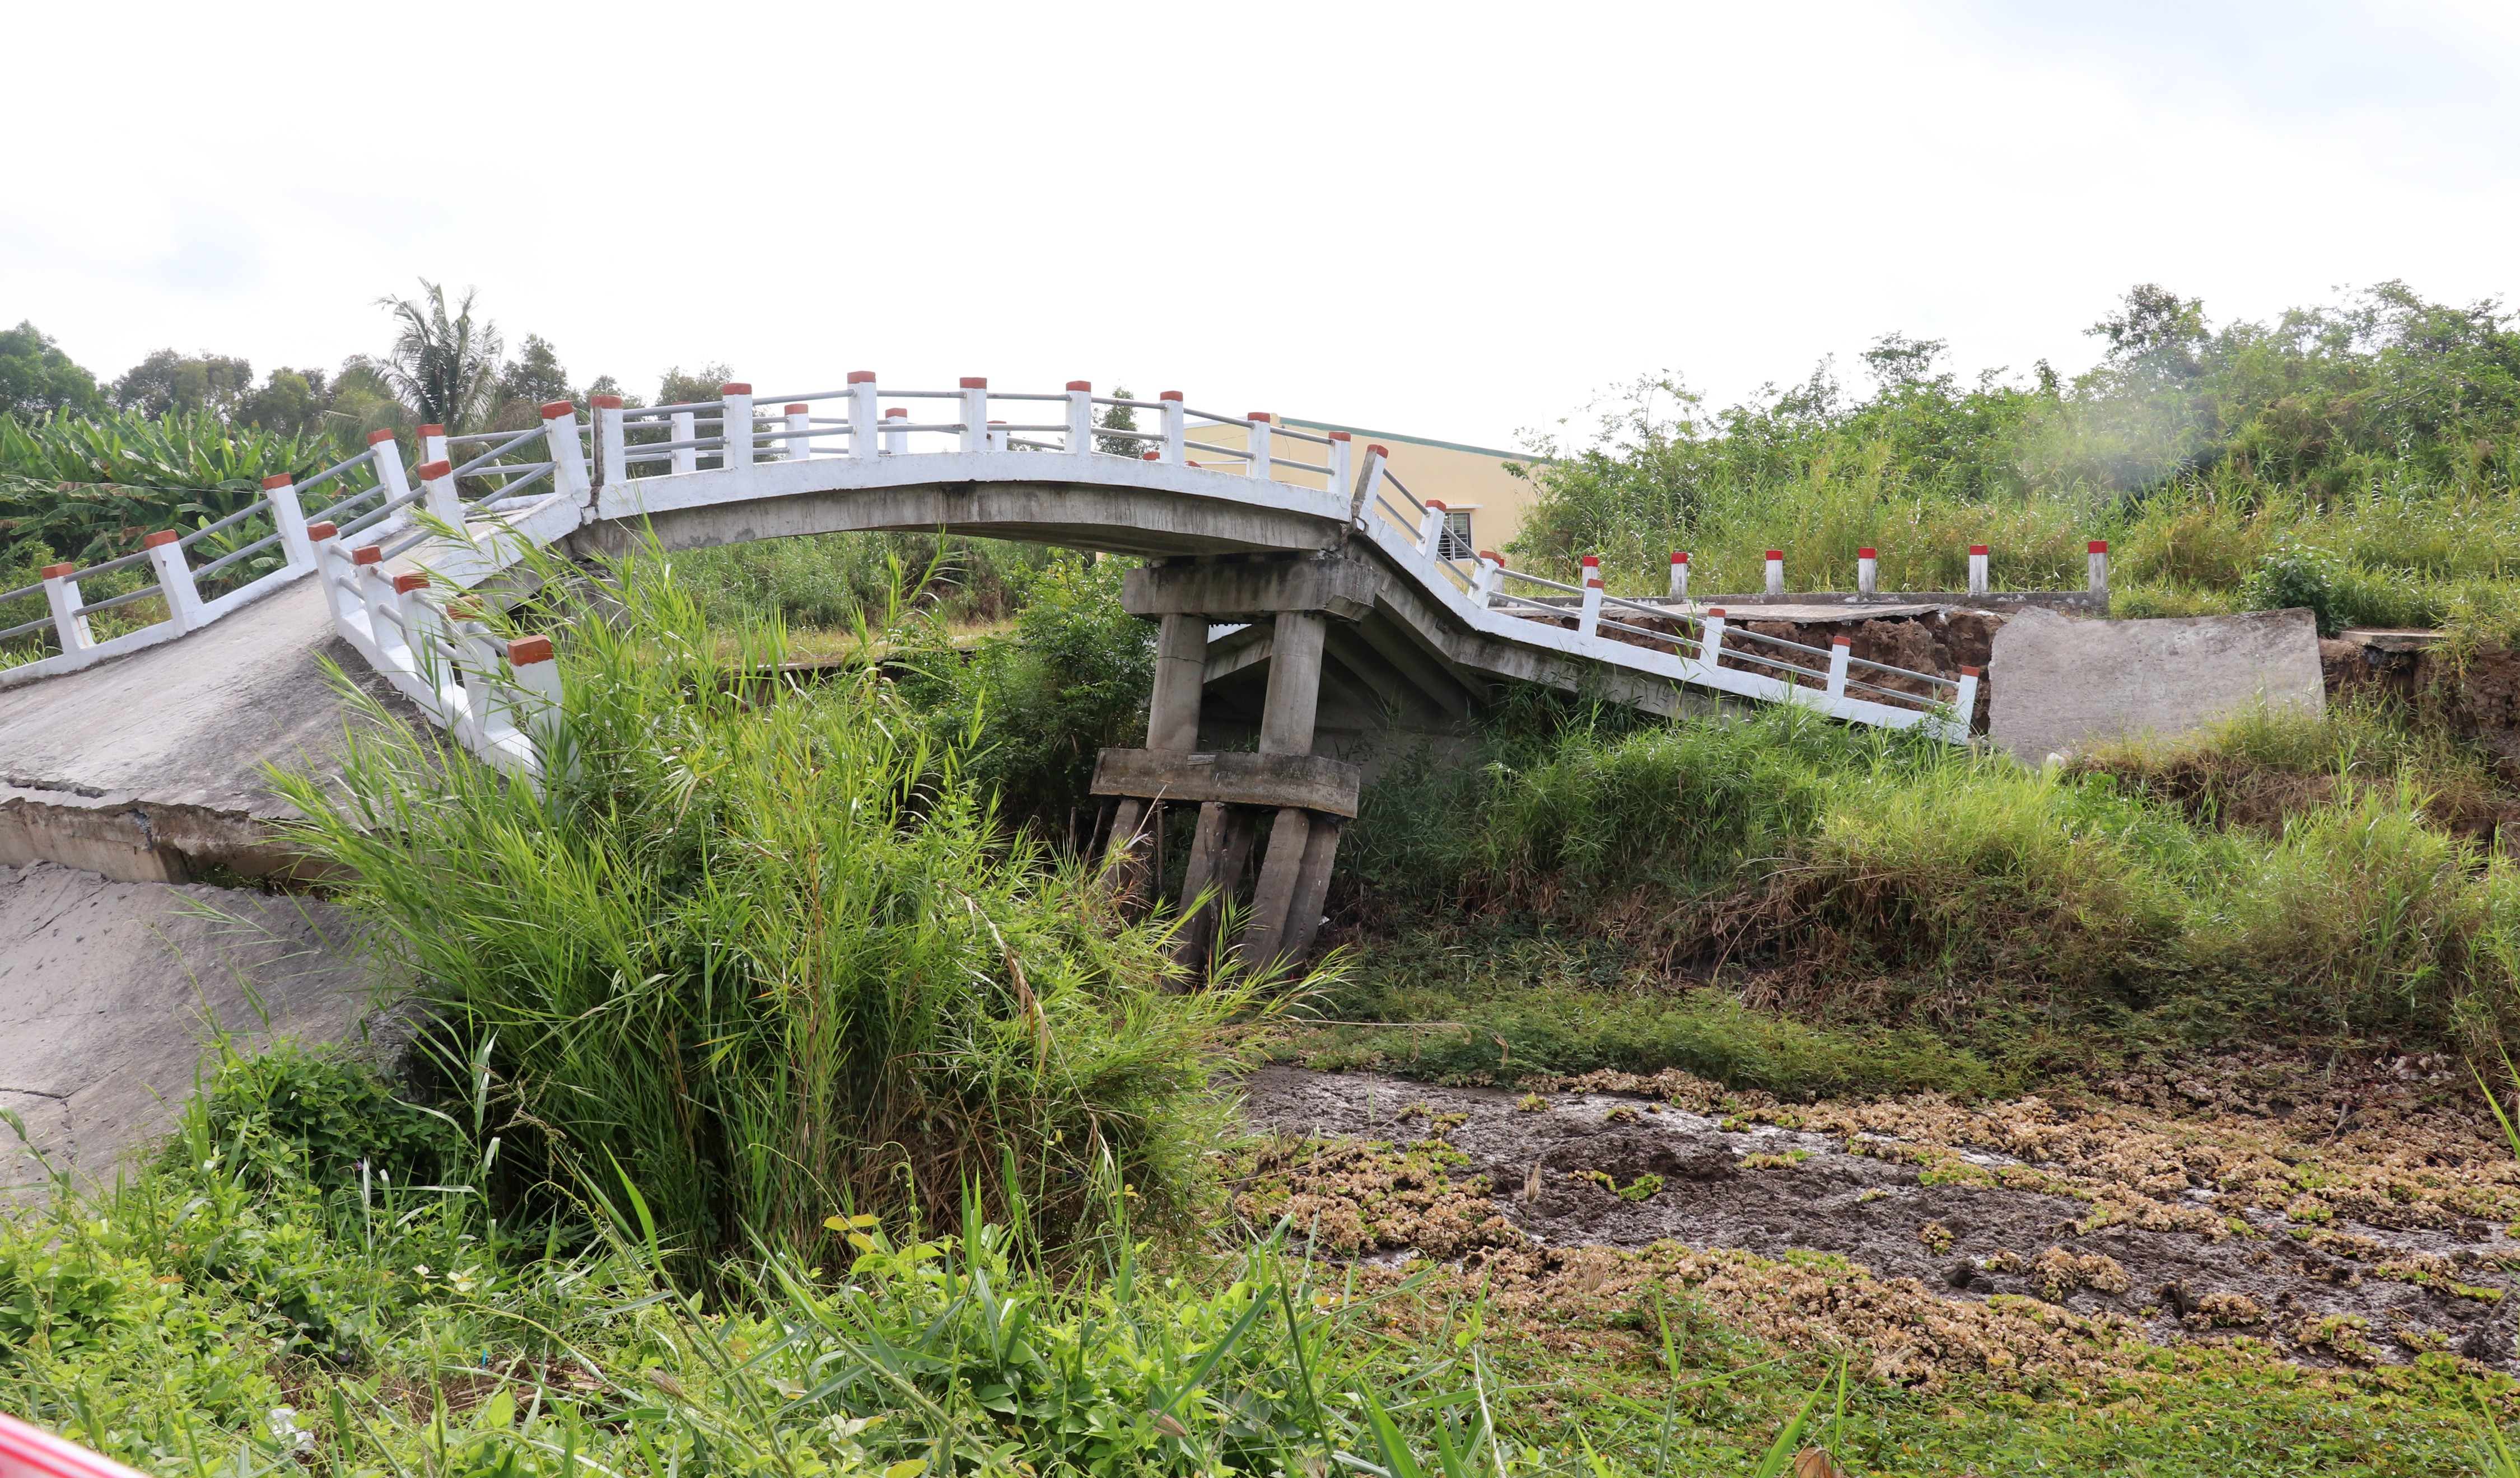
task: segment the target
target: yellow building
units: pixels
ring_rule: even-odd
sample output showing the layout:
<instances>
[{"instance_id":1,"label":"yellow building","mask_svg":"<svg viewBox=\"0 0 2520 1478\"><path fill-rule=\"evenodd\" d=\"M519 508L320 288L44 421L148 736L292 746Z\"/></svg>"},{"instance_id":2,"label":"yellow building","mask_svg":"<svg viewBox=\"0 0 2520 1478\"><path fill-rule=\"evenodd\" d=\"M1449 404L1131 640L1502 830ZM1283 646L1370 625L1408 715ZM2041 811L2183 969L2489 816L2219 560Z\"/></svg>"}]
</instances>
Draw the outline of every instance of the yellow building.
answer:
<instances>
[{"instance_id":1,"label":"yellow building","mask_svg":"<svg viewBox=\"0 0 2520 1478\"><path fill-rule=\"evenodd\" d=\"M1508 464L1528 469L1548 460L1530 453L1480 447L1412 435L1287 417L1274 417L1273 459L1318 465L1327 461L1324 447L1302 438L1340 431L1350 434L1359 461L1370 444L1388 449L1387 471L1418 501L1442 501L1449 511L1446 556L1467 560L1479 549L1500 550L1516 536L1537 490L1531 481L1507 470ZM1242 456L1217 457L1216 451L1248 454L1248 428L1240 423L1207 423L1192 412L1186 433L1189 460L1227 470L1247 466ZM1323 475L1280 466L1273 471L1277 479L1317 487L1327 484Z\"/></svg>"}]
</instances>

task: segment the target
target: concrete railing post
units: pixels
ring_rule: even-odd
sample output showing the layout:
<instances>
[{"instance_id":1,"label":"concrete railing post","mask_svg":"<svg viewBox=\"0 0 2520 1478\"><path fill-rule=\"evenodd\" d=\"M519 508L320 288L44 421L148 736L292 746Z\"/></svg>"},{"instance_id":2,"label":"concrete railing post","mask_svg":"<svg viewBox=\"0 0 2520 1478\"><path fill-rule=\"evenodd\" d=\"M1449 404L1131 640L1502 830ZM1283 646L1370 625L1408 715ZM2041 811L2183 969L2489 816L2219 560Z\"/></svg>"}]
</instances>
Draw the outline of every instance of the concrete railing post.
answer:
<instances>
[{"instance_id":1,"label":"concrete railing post","mask_svg":"<svg viewBox=\"0 0 2520 1478\"><path fill-rule=\"evenodd\" d=\"M1964 739L1973 724L1977 692L1982 674L1982 668L1964 665L1960 669L1960 676L1954 703L1956 723L1959 738Z\"/></svg>"},{"instance_id":2,"label":"concrete railing post","mask_svg":"<svg viewBox=\"0 0 2520 1478\"><path fill-rule=\"evenodd\" d=\"M201 603L189 563L180 541L182 536L178 530L161 530L149 534L143 541L170 614L170 618L178 633L189 632L202 624Z\"/></svg>"},{"instance_id":3,"label":"concrete railing post","mask_svg":"<svg viewBox=\"0 0 2520 1478\"><path fill-rule=\"evenodd\" d=\"M1588 637L1598 634L1605 589L1599 567L1599 557L1589 555L1582 558L1582 585L1577 629L1579 634Z\"/></svg>"},{"instance_id":4,"label":"concrete railing post","mask_svg":"<svg viewBox=\"0 0 2520 1478\"><path fill-rule=\"evenodd\" d=\"M409 496L410 487L398 443L392 430L382 428L369 434L369 456L386 504L398 503ZM418 441L422 454L417 465L448 461L447 439L442 427L423 425ZM399 522L405 515L398 513L392 517Z\"/></svg>"},{"instance_id":5,"label":"concrete railing post","mask_svg":"<svg viewBox=\"0 0 2520 1478\"><path fill-rule=\"evenodd\" d=\"M1478 567L1471 595L1472 605L1483 609L1493 607L1504 576L1506 562L1503 556L1496 551L1478 551Z\"/></svg>"},{"instance_id":6,"label":"concrete railing post","mask_svg":"<svg viewBox=\"0 0 2520 1478\"><path fill-rule=\"evenodd\" d=\"M592 487L581 430L572 401L562 400L544 404L540 410L549 455L554 464L553 489L582 502Z\"/></svg>"},{"instance_id":7,"label":"concrete railing post","mask_svg":"<svg viewBox=\"0 0 2520 1478\"><path fill-rule=\"evenodd\" d=\"M1865 547L1858 550L1857 589L1860 594L1868 596L1877 594L1877 556L1874 548Z\"/></svg>"},{"instance_id":8,"label":"concrete railing post","mask_svg":"<svg viewBox=\"0 0 2520 1478\"><path fill-rule=\"evenodd\" d=\"M390 577L394 608L415 674L440 694L438 710L430 716L442 720L447 714L443 698L443 674L436 649L428 638L436 615L424 595L431 582L427 572L414 570Z\"/></svg>"},{"instance_id":9,"label":"concrete railing post","mask_svg":"<svg viewBox=\"0 0 2520 1478\"><path fill-rule=\"evenodd\" d=\"M1982 597L1988 594L1988 547L1980 544L1970 546L1968 553L1967 594L1973 597Z\"/></svg>"},{"instance_id":10,"label":"concrete railing post","mask_svg":"<svg viewBox=\"0 0 2520 1478\"><path fill-rule=\"evenodd\" d=\"M856 458L871 459L878 455L878 419L877 374L872 371L857 371L848 374L850 435L850 455Z\"/></svg>"},{"instance_id":11,"label":"concrete railing post","mask_svg":"<svg viewBox=\"0 0 2520 1478\"><path fill-rule=\"evenodd\" d=\"M2088 572L2088 589L2091 594L2104 596L2108 594L2108 543L2104 540L2092 540L2087 545Z\"/></svg>"},{"instance_id":12,"label":"concrete railing post","mask_svg":"<svg viewBox=\"0 0 2520 1478\"><path fill-rule=\"evenodd\" d=\"M624 404L622 396L606 394L591 397L591 411L597 429L597 454L595 475L600 484L609 487L624 483L629 479Z\"/></svg>"},{"instance_id":13,"label":"concrete railing post","mask_svg":"<svg viewBox=\"0 0 2520 1478\"><path fill-rule=\"evenodd\" d=\"M1369 520L1375 516L1388 455L1387 449L1378 444L1368 444L1364 469L1358 473L1351 501L1351 520L1355 528L1361 531L1369 528Z\"/></svg>"},{"instance_id":14,"label":"concrete railing post","mask_svg":"<svg viewBox=\"0 0 2520 1478\"><path fill-rule=\"evenodd\" d=\"M451 460L446 430L442 425L426 424L416 427L416 442L418 450L418 463L424 464L430 462ZM389 439L390 433L382 439L377 433L371 433L370 442L372 449L382 439ZM399 459L398 449L392 455Z\"/></svg>"},{"instance_id":15,"label":"concrete railing post","mask_svg":"<svg viewBox=\"0 0 2520 1478\"><path fill-rule=\"evenodd\" d=\"M1161 460L1172 465L1183 465L1186 461L1186 425L1183 392L1178 390L1159 391L1158 404L1162 420L1163 454Z\"/></svg>"},{"instance_id":16,"label":"concrete railing post","mask_svg":"<svg viewBox=\"0 0 2520 1478\"><path fill-rule=\"evenodd\" d=\"M892 422L908 423L909 412L907 407L894 407L885 411L882 418L886 425L883 435L883 452L888 455L903 455L909 451L908 431L892 427Z\"/></svg>"},{"instance_id":17,"label":"concrete railing post","mask_svg":"<svg viewBox=\"0 0 2520 1478\"><path fill-rule=\"evenodd\" d=\"M1673 551L1670 560L1669 592L1670 598L1677 601L1684 601L1688 597L1689 556L1687 551Z\"/></svg>"},{"instance_id":18,"label":"concrete railing post","mask_svg":"<svg viewBox=\"0 0 2520 1478\"><path fill-rule=\"evenodd\" d=\"M962 377L960 381L961 427L960 449L966 453L983 450L987 444L988 406L987 380L983 377Z\"/></svg>"},{"instance_id":19,"label":"concrete railing post","mask_svg":"<svg viewBox=\"0 0 2520 1478\"><path fill-rule=\"evenodd\" d=\"M1076 455L1095 451L1092 384L1086 381L1069 381L1064 386L1067 397L1066 422L1067 426L1065 450Z\"/></svg>"},{"instance_id":20,"label":"concrete railing post","mask_svg":"<svg viewBox=\"0 0 2520 1478\"><path fill-rule=\"evenodd\" d=\"M302 504L292 479L285 474L264 478L263 485L276 530L280 536L288 567L294 569L311 568L314 561L312 545L308 537Z\"/></svg>"},{"instance_id":21,"label":"concrete railing post","mask_svg":"<svg viewBox=\"0 0 2520 1478\"><path fill-rule=\"evenodd\" d=\"M95 645L88 617L78 612L83 601L78 582L71 578L77 567L74 563L64 562L44 566L40 572L60 649L65 654L85 650Z\"/></svg>"},{"instance_id":22,"label":"concrete railing post","mask_svg":"<svg viewBox=\"0 0 2520 1478\"><path fill-rule=\"evenodd\" d=\"M1844 636L1833 637L1826 681L1826 693L1831 699L1844 697L1851 662L1851 638Z\"/></svg>"},{"instance_id":23,"label":"concrete railing post","mask_svg":"<svg viewBox=\"0 0 2520 1478\"><path fill-rule=\"evenodd\" d=\"M445 633L463 696L462 712L456 730L459 741L478 752L488 743L488 724L496 700L499 676L496 652L478 604L471 600L449 601L443 611Z\"/></svg>"},{"instance_id":24,"label":"concrete railing post","mask_svg":"<svg viewBox=\"0 0 2520 1478\"><path fill-rule=\"evenodd\" d=\"M1765 593L1773 598L1784 594L1783 557L1781 551L1771 549L1765 554Z\"/></svg>"},{"instance_id":25,"label":"concrete railing post","mask_svg":"<svg viewBox=\"0 0 2520 1478\"><path fill-rule=\"evenodd\" d=\"M699 439L700 431L700 418L698 411L676 411L664 420L669 429L664 438L677 443ZM679 476L700 470L700 449L694 446L675 446L666 467L669 476Z\"/></svg>"},{"instance_id":26,"label":"concrete railing post","mask_svg":"<svg viewBox=\"0 0 2520 1478\"><path fill-rule=\"evenodd\" d=\"M319 521L308 526L309 540L314 549L317 573L337 633L346 637L355 630L356 624L350 617L360 608L354 586L355 576L348 556L338 537L338 525L329 521Z\"/></svg>"},{"instance_id":27,"label":"concrete railing post","mask_svg":"<svg viewBox=\"0 0 2520 1478\"><path fill-rule=\"evenodd\" d=\"M1699 657L1709 668L1718 665L1727 622L1727 610L1722 607L1711 607L1706 612L1702 624Z\"/></svg>"},{"instance_id":28,"label":"concrete railing post","mask_svg":"<svg viewBox=\"0 0 2520 1478\"><path fill-rule=\"evenodd\" d=\"M1418 532L1418 549L1420 554L1430 559L1438 558L1448 515L1447 505L1440 501L1429 499L1423 505L1420 526Z\"/></svg>"},{"instance_id":29,"label":"concrete railing post","mask_svg":"<svg viewBox=\"0 0 2520 1478\"><path fill-rule=\"evenodd\" d=\"M1273 425L1270 413L1263 411L1246 412L1248 429L1247 448L1251 455L1248 467L1251 475L1264 480L1273 479Z\"/></svg>"},{"instance_id":30,"label":"concrete railing post","mask_svg":"<svg viewBox=\"0 0 2520 1478\"><path fill-rule=\"evenodd\" d=\"M542 778L548 782L554 774L554 739L562 711L563 695L562 679L551 639L542 635L512 640L508 645L508 657L514 683L508 697L515 727L533 741Z\"/></svg>"},{"instance_id":31,"label":"concrete railing post","mask_svg":"<svg viewBox=\"0 0 2520 1478\"><path fill-rule=\"evenodd\" d=\"M423 504L431 515L444 521L460 532L464 527L464 512L457 492L451 464L442 460L423 465L415 470L422 481Z\"/></svg>"},{"instance_id":32,"label":"concrete railing post","mask_svg":"<svg viewBox=\"0 0 2520 1478\"><path fill-rule=\"evenodd\" d=\"M403 647L402 634L394 619L399 609L389 582L382 575L381 566L383 557L382 548L372 544L350 552L351 594L365 617L370 639L382 662L390 664L400 661L407 667L409 663L396 655L398 649Z\"/></svg>"},{"instance_id":33,"label":"concrete railing post","mask_svg":"<svg viewBox=\"0 0 2520 1478\"><path fill-rule=\"evenodd\" d=\"M721 433L722 467L729 469L749 468L755 460L754 449L755 432L751 384L742 382L729 382L721 386L722 408Z\"/></svg>"},{"instance_id":34,"label":"concrete railing post","mask_svg":"<svg viewBox=\"0 0 2520 1478\"><path fill-rule=\"evenodd\" d=\"M1353 452L1352 433L1344 431L1330 431L1327 433L1329 443L1328 450L1328 491L1335 492L1347 486L1352 473Z\"/></svg>"},{"instance_id":35,"label":"concrete railing post","mask_svg":"<svg viewBox=\"0 0 2520 1478\"><path fill-rule=\"evenodd\" d=\"M811 406L804 403L789 403L785 406L786 432L785 461L799 462L808 460L811 454Z\"/></svg>"},{"instance_id":36,"label":"concrete railing post","mask_svg":"<svg viewBox=\"0 0 2520 1478\"><path fill-rule=\"evenodd\" d=\"M1012 449L1011 432L1001 429L1010 424L1003 420L992 420L987 423L988 427L985 440L986 449L992 451L1006 451Z\"/></svg>"},{"instance_id":37,"label":"concrete railing post","mask_svg":"<svg viewBox=\"0 0 2520 1478\"><path fill-rule=\"evenodd\" d=\"M687 444L697 439L697 413L687 410L670 413L670 441L678 444L670 455L669 467L672 474L683 474L697 471L698 449Z\"/></svg>"}]
</instances>

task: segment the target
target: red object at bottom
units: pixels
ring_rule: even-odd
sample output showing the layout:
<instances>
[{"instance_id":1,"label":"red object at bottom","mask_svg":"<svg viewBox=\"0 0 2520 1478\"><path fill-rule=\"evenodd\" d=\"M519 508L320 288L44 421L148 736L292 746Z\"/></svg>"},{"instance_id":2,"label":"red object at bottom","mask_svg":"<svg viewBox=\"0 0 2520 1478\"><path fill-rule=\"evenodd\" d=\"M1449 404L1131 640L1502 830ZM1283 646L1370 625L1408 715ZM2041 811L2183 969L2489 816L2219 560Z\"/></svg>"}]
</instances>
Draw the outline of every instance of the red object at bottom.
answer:
<instances>
[{"instance_id":1,"label":"red object at bottom","mask_svg":"<svg viewBox=\"0 0 2520 1478\"><path fill-rule=\"evenodd\" d=\"M0 1478L147 1478L135 1470L17 1418L0 1413Z\"/></svg>"}]
</instances>

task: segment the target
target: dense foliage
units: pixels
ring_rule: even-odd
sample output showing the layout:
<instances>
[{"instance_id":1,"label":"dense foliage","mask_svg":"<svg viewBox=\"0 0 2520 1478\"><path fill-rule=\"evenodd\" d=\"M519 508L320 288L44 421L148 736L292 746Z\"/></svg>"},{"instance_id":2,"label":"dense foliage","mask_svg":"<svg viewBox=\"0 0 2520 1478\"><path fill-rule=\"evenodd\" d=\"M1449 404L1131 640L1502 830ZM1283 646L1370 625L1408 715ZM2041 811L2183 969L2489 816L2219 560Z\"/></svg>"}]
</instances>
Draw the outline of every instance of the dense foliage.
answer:
<instances>
[{"instance_id":1,"label":"dense foliage","mask_svg":"<svg viewBox=\"0 0 2520 1478\"><path fill-rule=\"evenodd\" d=\"M1571 566L1579 554L1601 553L1613 583L1654 580L1671 549L1691 551L1699 590L1756 590L1764 549L1782 548L1794 589L1851 589L1858 546L1879 548L1883 589L1958 589L1968 544L1988 543L1999 587L2077 587L2086 539L2114 540L2121 614L2182 613L2301 597L2297 573L2251 580L2272 566L2325 568L2321 612L2330 623L2474 624L2498 632L2519 612L2505 587L2520 518L2510 492L2520 457L2520 332L2498 302L2447 306L2390 282L2330 306L2211 328L2200 302L2144 285L2092 331L2109 344L2100 365L2068 382L2042 363L2027 382L1991 371L1968 382L1942 367L1945 344L1889 335L1864 356L1871 393L1852 396L1825 363L1802 383L1716 411L1675 379L1647 379L1618 395L1583 445L1542 438L1560 460L1538 470L1539 503L1515 549L1545 565Z\"/></svg>"},{"instance_id":2,"label":"dense foliage","mask_svg":"<svg viewBox=\"0 0 2520 1478\"><path fill-rule=\"evenodd\" d=\"M557 596L568 709L554 721L555 781L538 793L442 749L437 739L384 719L351 739L340 787L292 777L283 789L307 818L296 838L348 874L339 901L367 918L427 1018L423 1044L453 1082L486 1074L506 1125L501 1169L520 1196L616 1164L642 1187L672 1243L709 1264L761 1235L811 1250L832 1208L948 1204L975 1184L993 1206L1011 1174L1046 1228L1062 1230L1100 1204L1091 1187L1106 1181L1157 1225L1189 1218L1200 1199L1199 1142L1217 1110L1201 1092L1224 1025L1252 1002L1229 981L1197 994L1168 991L1164 923L1121 920L1092 873L1002 832L989 794L967 774L968 734L937 733L864 660L805 685L781 675L786 650L775 623L712 633L668 561L652 552L614 568L606 590Z\"/></svg>"}]
</instances>

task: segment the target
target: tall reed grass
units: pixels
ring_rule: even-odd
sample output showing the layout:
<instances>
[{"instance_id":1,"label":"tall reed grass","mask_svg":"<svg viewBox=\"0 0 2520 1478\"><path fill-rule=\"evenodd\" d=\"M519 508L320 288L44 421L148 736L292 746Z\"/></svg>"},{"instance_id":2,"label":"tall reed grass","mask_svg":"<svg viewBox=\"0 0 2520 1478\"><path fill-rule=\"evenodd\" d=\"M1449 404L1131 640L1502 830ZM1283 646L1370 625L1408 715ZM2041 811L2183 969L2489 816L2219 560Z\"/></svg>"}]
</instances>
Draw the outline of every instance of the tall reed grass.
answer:
<instances>
[{"instance_id":1,"label":"tall reed grass","mask_svg":"<svg viewBox=\"0 0 2520 1478\"><path fill-rule=\"evenodd\" d=\"M1157 1227L1193 1217L1224 1108L1206 1091L1230 1023L1260 1004L1249 981L1169 991L1163 922L1122 918L1094 873L1007 829L966 772L968 734L937 737L871 662L810 687L780 676L784 635L775 622L729 633L712 628L673 563L651 553L625 560L596 589L551 586L568 700L554 739L555 779L542 793L509 783L376 708L352 731L338 788L299 775L279 782L306 817L294 839L350 874L341 901L364 917L423 1019L422 1042L448 1079L495 1084L504 1187L513 1196L600 1172L641 1187L675 1253L704 1268L763 1237L813 1256L834 1208L890 1215L911 1204L943 1205L979 1185L994 1215L1002 1189L1019 1184L1042 1226L1056 1236L1099 1212L1102 1185Z\"/></svg>"}]
</instances>

